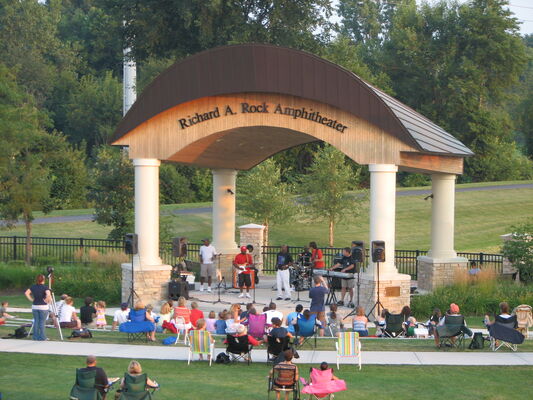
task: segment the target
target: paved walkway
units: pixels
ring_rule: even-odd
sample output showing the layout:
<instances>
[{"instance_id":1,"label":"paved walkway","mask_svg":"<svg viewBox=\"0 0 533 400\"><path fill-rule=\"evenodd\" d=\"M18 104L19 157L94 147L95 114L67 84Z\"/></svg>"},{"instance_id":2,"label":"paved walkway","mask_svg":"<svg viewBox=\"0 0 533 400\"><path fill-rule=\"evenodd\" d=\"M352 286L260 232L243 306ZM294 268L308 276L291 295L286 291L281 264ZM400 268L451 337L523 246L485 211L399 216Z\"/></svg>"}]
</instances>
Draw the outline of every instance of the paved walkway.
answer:
<instances>
[{"instance_id":1,"label":"paved walkway","mask_svg":"<svg viewBox=\"0 0 533 400\"><path fill-rule=\"evenodd\" d=\"M72 342L66 341L62 342L52 341L40 342L29 340L3 339L0 342L0 352L46 354L51 354L77 356L84 356L91 354L102 357L110 357L132 359L186 360L188 355L188 348L173 346L153 346L92 343L80 341ZM458 365L466 366L517 365L533 366L533 352L519 352L515 353L501 352L497 353L487 352L481 352L477 353L436 351L432 352L386 352L370 351L366 353L363 348L362 357L363 364L390 365ZM299 359L294 361L298 363L316 364L325 361L331 364L336 363L336 353L332 351L301 350ZM252 352L253 362L266 362L266 350L257 349ZM355 359L342 359L341 364L355 364ZM218 347L215 351L215 355L224 350Z\"/></svg>"}]
</instances>

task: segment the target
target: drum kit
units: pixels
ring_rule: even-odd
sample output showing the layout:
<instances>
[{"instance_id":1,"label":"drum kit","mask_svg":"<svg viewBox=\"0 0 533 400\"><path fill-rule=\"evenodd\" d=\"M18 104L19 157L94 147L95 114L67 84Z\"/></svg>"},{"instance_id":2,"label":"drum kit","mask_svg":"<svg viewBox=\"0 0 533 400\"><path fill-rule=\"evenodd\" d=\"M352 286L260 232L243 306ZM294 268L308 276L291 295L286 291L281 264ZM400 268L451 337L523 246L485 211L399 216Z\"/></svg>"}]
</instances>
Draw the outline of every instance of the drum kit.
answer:
<instances>
[{"instance_id":1,"label":"drum kit","mask_svg":"<svg viewBox=\"0 0 533 400\"><path fill-rule=\"evenodd\" d=\"M312 287L312 268L304 262L298 262L289 267L290 275L290 283L294 288L294 290L298 292L308 290Z\"/></svg>"}]
</instances>

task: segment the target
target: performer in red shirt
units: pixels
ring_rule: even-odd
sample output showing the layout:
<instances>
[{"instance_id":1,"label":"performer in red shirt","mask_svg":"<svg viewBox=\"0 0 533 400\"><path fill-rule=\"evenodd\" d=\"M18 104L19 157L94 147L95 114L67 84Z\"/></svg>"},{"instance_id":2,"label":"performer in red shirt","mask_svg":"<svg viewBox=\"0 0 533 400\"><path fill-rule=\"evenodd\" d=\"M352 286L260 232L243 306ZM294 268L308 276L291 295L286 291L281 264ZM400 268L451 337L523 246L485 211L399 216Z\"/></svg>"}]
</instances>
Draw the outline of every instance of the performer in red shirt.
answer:
<instances>
[{"instance_id":1,"label":"performer in red shirt","mask_svg":"<svg viewBox=\"0 0 533 400\"><path fill-rule=\"evenodd\" d=\"M240 248L241 253L236 255L233 262L233 265L239 275L238 276L238 283L240 290L239 298L243 298L245 295L243 292L243 288L246 287L246 297L250 298L249 290L251 286L251 269L253 262L251 254L247 254L247 249L245 245Z\"/></svg>"},{"instance_id":2,"label":"performer in red shirt","mask_svg":"<svg viewBox=\"0 0 533 400\"><path fill-rule=\"evenodd\" d=\"M323 255L322 251L317 247L317 243L313 241L309 243L309 246L312 252L311 260L312 266L315 269L323 269L325 266Z\"/></svg>"}]
</instances>

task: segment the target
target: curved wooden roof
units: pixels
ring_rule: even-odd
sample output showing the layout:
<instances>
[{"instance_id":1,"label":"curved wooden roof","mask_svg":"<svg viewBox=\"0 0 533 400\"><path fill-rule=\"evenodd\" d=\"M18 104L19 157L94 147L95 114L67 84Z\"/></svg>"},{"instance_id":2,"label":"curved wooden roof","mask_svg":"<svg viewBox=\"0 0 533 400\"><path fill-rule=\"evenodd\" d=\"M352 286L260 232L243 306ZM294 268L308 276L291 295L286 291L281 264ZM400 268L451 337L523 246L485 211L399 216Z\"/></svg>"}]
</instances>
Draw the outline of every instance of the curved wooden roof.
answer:
<instances>
[{"instance_id":1,"label":"curved wooden roof","mask_svg":"<svg viewBox=\"0 0 533 400\"><path fill-rule=\"evenodd\" d=\"M473 154L464 144L425 117L374 87L344 68L309 53L297 50L264 44L245 44L215 48L202 52L175 63L155 79L144 91L117 127L112 142L117 140L144 122L164 111L183 103L204 97L238 93L278 93L304 98L333 106L366 120L423 153L465 157Z\"/></svg>"}]
</instances>

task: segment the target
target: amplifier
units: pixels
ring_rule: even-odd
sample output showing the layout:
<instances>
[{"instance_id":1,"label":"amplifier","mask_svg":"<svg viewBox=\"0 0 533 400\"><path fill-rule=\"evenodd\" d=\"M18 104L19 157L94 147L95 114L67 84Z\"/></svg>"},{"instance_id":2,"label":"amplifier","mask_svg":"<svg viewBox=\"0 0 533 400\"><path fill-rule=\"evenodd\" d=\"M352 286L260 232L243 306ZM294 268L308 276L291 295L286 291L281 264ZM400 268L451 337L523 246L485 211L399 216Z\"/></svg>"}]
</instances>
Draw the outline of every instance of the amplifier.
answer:
<instances>
[{"instance_id":1,"label":"amplifier","mask_svg":"<svg viewBox=\"0 0 533 400\"><path fill-rule=\"evenodd\" d=\"M186 298L187 299L189 299L189 286L187 282L180 281L176 282L175 281L171 281L168 285L168 297L173 300L178 300L178 298L182 296Z\"/></svg>"}]
</instances>

